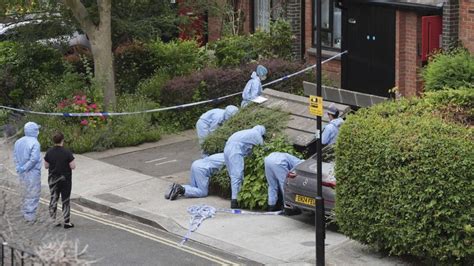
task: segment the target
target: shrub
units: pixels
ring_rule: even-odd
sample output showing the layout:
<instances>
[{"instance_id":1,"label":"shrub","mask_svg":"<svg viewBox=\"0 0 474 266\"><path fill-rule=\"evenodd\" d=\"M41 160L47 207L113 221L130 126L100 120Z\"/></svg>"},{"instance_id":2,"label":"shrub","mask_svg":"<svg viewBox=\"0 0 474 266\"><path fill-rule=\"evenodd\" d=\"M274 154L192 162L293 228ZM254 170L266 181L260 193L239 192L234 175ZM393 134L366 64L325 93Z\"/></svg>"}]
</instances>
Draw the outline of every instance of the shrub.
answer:
<instances>
[{"instance_id":1,"label":"shrub","mask_svg":"<svg viewBox=\"0 0 474 266\"><path fill-rule=\"evenodd\" d=\"M257 63L244 66L240 69L223 69L207 68L187 76L175 78L166 83L163 88L161 102L162 106L167 106L191 102L191 98L195 89L200 88L204 99L210 99L242 91L250 77L251 73L255 70ZM267 67L269 71L269 81L276 79L297 71L303 68L302 64L290 62L280 59L264 60L260 63ZM293 92L302 88L302 82L305 78L304 75L272 85L271 88L287 92Z\"/></svg>"},{"instance_id":2,"label":"shrub","mask_svg":"<svg viewBox=\"0 0 474 266\"><path fill-rule=\"evenodd\" d=\"M168 81L170 78L168 74L162 72L158 72L151 77L147 79L142 81L138 86L138 94L142 95L155 101L158 102L161 100L162 94L162 90L164 86Z\"/></svg>"},{"instance_id":3,"label":"shrub","mask_svg":"<svg viewBox=\"0 0 474 266\"><path fill-rule=\"evenodd\" d=\"M0 126L2 126L6 124L8 120L8 118L10 111L2 109L0 109Z\"/></svg>"},{"instance_id":4,"label":"shrub","mask_svg":"<svg viewBox=\"0 0 474 266\"><path fill-rule=\"evenodd\" d=\"M289 22L281 19L271 23L270 32L258 31L252 35L238 35L225 37L211 44L210 49L215 50L215 54L218 66L236 66L248 63L254 60L258 60L274 58L290 59L291 57L292 34Z\"/></svg>"},{"instance_id":5,"label":"shrub","mask_svg":"<svg viewBox=\"0 0 474 266\"><path fill-rule=\"evenodd\" d=\"M241 207L251 209L265 209L267 205L268 195L268 186L265 175L264 164L264 158L273 152L286 152L298 156L299 155L288 141L285 136L279 134L278 136L266 139L264 145L254 147L251 154L245 158L245 177L238 198ZM224 168L211 177L211 193L220 195L226 198L230 198L230 179L226 169Z\"/></svg>"},{"instance_id":6,"label":"shrub","mask_svg":"<svg viewBox=\"0 0 474 266\"><path fill-rule=\"evenodd\" d=\"M122 45L117 48L114 53L115 57L115 68L117 80L117 88L119 93L135 93L138 83L144 79L151 77L154 73L157 63L152 56L153 54L151 50L148 46L138 42L135 42Z\"/></svg>"},{"instance_id":7,"label":"shrub","mask_svg":"<svg viewBox=\"0 0 474 266\"><path fill-rule=\"evenodd\" d=\"M234 116L227 121L224 125L220 127L205 139L202 145L202 149L208 154L211 154L223 152L226 141L232 134L238 131L251 128L257 125L262 125L266 127L266 136L271 136L274 134L280 133L286 126L288 119L288 114L270 109L264 108L257 105L250 105L240 111Z\"/></svg>"},{"instance_id":8,"label":"shrub","mask_svg":"<svg viewBox=\"0 0 474 266\"><path fill-rule=\"evenodd\" d=\"M152 52L157 68L171 76L183 76L201 68L207 60L205 51L199 47L196 41L184 40L186 41L172 41L168 43L164 43L159 40L148 45L148 47Z\"/></svg>"},{"instance_id":9,"label":"shrub","mask_svg":"<svg viewBox=\"0 0 474 266\"><path fill-rule=\"evenodd\" d=\"M268 33L264 31L257 31L252 37L252 42L256 50L257 55L261 58L279 58L288 60L291 59L292 53L292 37L291 26L289 22L283 19L279 19L271 23L270 28L270 32Z\"/></svg>"},{"instance_id":10,"label":"shrub","mask_svg":"<svg viewBox=\"0 0 474 266\"><path fill-rule=\"evenodd\" d=\"M0 42L0 64L2 67L0 70L0 103L8 105L21 105L27 101L31 100L44 93L44 89L48 83L53 81L64 72L64 66L60 52L56 50L37 43L25 44L17 44L9 42Z\"/></svg>"},{"instance_id":11,"label":"shrub","mask_svg":"<svg viewBox=\"0 0 474 266\"><path fill-rule=\"evenodd\" d=\"M152 114L139 114L137 115L130 115L113 117L112 122L111 135L113 146L116 147L120 147L136 145L146 142L156 141L160 139L160 131L152 122ZM145 98L139 96L127 95L119 99L117 106L117 112L127 112L142 111L159 107Z\"/></svg>"},{"instance_id":12,"label":"shrub","mask_svg":"<svg viewBox=\"0 0 474 266\"><path fill-rule=\"evenodd\" d=\"M215 54L218 66L236 66L244 64L249 62L258 58L257 54L252 43L250 36L237 35L223 38L217 41L210 45L211 49L215 50Z\"/></svg>"},{"instance_id":13,"label":"shrub","mask_svg":"<svg viewBox=\"0 0 474 266\"><path fill-rule=\"evenodd\" d=\"M464 86L470 87L474 87L474 57L469 51L462 49L456 49L452 51L437 54L432 57L427 65L422 72L422 76L424 80L425 91L432 91L441 90L445 88L456 88Z\"/></svg>"},{"instance_id":14,"label":"shrub","mask_svg":"<svg viewBox=\"0 0 474 266\"><path fill-rule=\"evenodd\" d=\"M42 126L41 133L38 138L44 150L53 145L51 139L52 134L57 130L61 130L65 136L65 145L76 153L81 153L93 151L101 151L109 148L136 145L145 142L152 141L156 141L161 137L157 127L153 127L151 114L110 117L104 120L98 117L81 118L71 117L57 117L33 115L29 114L23 119L34 121L38 123ZM145 99L143 97L126 95L118 98L117 111L139 111L151 108L156 108L156 105ZM83 108L93 108L99 111L99 107L92 104L88 98L83 98L82 96L73 98L74 103L70 103L67 107L61 107L65 104L58 104L57 111L62 110L80 112L87 111ZM42 97L31 107L36 110L42 110L49 101Z\"/></svg>"},{"instance_id":15,"label":"shrub","mask_svg":"<svg viewBox=\"0 0 474 266\"><path fill-rule=\"evenodd\" d=\"M388 102L369 109L360 109L357 114L349 116L341 129L336 146L336 175L338 179L337 191L336 218L341 231L348 236L361 242L396 255L407 254L443 261L458 260L472 256L473 236L473 198L474 188L472 184L474 169L474 137L472 128L440 119L437 112L431 112L440 107L427 105L430 100L414 100Z\"/></svg>"}]
</instances>

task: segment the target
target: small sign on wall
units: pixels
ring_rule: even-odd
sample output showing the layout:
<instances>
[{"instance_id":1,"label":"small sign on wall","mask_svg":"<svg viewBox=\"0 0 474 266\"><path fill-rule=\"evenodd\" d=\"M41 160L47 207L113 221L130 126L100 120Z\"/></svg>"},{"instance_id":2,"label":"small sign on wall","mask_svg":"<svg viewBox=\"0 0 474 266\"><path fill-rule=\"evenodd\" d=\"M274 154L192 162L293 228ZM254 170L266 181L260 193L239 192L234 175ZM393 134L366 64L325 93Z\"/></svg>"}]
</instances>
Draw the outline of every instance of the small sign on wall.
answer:
<instances>
[{"instance_id":1,"label":"small sign on wall","mask_svg":"<svg viewBox=\"0 0 474 266\"><path fill-rule=\"evenodd\" d=\"M323 115L323 101L322 97L314 96L315 95L310 95L309 100L310 103L309 108L310 113L316 116L318 116L322 117Z\"/></svg>"}]
</instances>

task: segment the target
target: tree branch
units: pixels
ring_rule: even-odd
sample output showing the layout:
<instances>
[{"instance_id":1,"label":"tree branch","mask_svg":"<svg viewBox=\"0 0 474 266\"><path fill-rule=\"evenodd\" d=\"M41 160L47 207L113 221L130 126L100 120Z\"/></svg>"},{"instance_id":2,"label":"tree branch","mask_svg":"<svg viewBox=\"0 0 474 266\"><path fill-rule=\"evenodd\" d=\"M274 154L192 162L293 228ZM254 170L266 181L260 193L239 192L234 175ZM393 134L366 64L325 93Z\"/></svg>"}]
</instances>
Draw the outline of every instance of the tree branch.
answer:
<instances>
[{"instance_id":1,"label":"tree branch","mask_svg":"<svg viewBox=\"0 0 474 266\"><path fill-rule=\"evenodd\" d=\"M89 13L85 7L81 2L80 0L62 0L65 5L70 8L74 16L81 26L84 31L89 35L92 35L92 30L95 26L90 17Z\"/></svg>"}]
</instances>

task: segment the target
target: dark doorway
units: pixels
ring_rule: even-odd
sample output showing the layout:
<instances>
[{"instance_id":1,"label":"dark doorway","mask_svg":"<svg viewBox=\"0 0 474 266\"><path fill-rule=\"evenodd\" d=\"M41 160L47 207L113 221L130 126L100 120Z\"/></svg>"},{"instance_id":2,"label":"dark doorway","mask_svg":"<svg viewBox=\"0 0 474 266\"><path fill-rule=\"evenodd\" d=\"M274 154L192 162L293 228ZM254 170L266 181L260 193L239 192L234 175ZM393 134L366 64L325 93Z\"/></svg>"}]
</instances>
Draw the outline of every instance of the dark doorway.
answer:
<instances>
[{"instance_id":1,"label":"dark doorway","mask_svg":"<svg viewBox=\"0 0 474 266\"><path fill-rule=\"evenodd\" d=\"M345 4L342 17L343 23L343 33L342 44L343 50L348 50L348 54L343 58L342 73L342 85L343 89L361 92L385 97L389 96L389 89L394 88L395 82L395 10L391 8L352 3L354 4Z\"/></svg>"}]
</instances>

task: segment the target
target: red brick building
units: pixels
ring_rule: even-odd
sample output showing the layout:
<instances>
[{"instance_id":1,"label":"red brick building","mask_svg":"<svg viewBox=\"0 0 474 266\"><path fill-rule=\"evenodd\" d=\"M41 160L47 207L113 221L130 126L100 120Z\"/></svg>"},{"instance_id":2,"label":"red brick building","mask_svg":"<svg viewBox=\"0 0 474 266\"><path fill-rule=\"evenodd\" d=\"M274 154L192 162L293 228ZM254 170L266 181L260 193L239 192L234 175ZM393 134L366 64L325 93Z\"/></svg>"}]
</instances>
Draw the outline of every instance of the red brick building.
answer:
<instances>
[{"instance_id":1,"label":"red brick building","mask_svg":"<svg viewBox=\"0 0 474 266\"><path fill-rule=\"evenodd\" d=\"M383 96L387 96L389 89L397 86L402 95L411 96L419 94L422 90L422 83L419 75L422 66L426 63L427 55L438 47L449 48L460 43L474 53L474 0L322 0L322 28L323 57L327 58L344 50L348 50L348 55L324 65L323 71L341 88ZM282 16L290 21L294 35L293 52L296 59L303 59L310 63L315 62L316 26L316 0L234 0L234 8L243 12L242 32L252 32L257 28L268 28L270 20ZM208 41L219 39L221 22L215 17L208 19Z\"/></svg>"}]
</instances>

